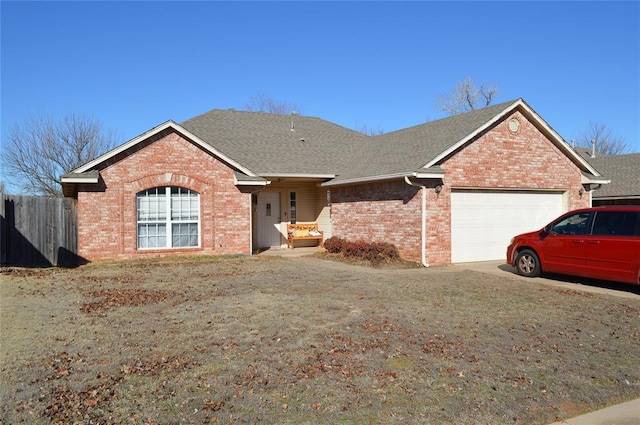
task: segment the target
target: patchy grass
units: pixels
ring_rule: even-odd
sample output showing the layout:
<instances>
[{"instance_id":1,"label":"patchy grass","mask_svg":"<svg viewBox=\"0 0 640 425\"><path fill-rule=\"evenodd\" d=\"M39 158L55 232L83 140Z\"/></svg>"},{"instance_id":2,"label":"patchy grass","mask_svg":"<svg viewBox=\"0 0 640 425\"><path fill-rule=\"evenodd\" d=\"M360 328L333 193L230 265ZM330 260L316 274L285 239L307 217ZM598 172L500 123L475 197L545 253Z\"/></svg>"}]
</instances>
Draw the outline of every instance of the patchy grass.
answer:
<instances>
[{"instance_id":1,"label":"patchy grass","mask_svg":"<svg viewBox=\"0 0 640 425\"><path fill-rule=\"evenodd\" d=\"M2 384L0 391L0 423L118 424L303 423L333 423L545 424L640 396L640 301L526 283L516 279L453 269L371 268L314 258L236 257L222 258L178 257L154 260L94 263L74 269L0 269L1 286Z\"/></svg>"}]
</instances>

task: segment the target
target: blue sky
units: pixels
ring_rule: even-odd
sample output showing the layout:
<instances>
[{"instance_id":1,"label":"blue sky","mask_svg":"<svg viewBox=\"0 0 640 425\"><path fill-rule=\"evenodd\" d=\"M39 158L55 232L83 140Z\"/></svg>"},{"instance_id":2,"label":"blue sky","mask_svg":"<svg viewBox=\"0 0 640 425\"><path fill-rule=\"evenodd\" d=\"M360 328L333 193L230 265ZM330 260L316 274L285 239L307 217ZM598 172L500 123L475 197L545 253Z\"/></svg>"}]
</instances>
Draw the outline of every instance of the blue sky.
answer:
<instances>
[{"instance_id":1,"label":"blue sky","mask_svg":"<svg viewBox=\"0 0 640 425\"><path fill-rule=\"evenodd\" d=\"M115 131L124 142L169 119L179 122L214 108L244 109L251 97L263 92L279 101L299 104L303 115L316 116L351 128L365 126L391 131L445 116L435 106L437 96L451 92L458 81L470 76L477 83L494 83L500 91L494 103L521 97L567 140L579 137L591 121L606 123L614 135L625 138L632 152L640 152L640 2L141 2L1 2L1 119L3 140L8 127L36 113L61 117L70 111L98 118L106 128Z\"/></svg>"}]
</instances>

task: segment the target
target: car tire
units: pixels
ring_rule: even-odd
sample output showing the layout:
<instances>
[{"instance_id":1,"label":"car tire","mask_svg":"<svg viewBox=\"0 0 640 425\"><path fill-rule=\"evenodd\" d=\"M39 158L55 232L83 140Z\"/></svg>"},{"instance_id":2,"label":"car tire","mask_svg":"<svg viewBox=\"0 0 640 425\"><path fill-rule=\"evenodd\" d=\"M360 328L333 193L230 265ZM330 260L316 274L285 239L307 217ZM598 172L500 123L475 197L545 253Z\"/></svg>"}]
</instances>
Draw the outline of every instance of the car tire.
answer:
<instances>
[{"instance_id":1,"label":"car tire","mask_svg":"<svg viewBox=\"0 0 640 425\"><path fill-rule=\"evenodd\" d=\"M539 258L535 252L528 249L526 249L519 252L516 257L515 266L517 273L523 276L530 277L535 277L540 276L541 272L541 267L540 263Z\"/></svg>"}]
</instances>

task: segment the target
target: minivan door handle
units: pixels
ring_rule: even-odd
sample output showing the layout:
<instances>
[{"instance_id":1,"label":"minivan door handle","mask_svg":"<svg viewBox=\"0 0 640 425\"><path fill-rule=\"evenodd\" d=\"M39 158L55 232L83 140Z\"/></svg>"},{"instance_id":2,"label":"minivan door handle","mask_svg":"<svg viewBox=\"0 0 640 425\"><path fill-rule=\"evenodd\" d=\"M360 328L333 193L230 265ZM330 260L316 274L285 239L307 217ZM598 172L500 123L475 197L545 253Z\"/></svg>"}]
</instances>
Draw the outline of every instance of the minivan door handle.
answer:
<instances>
[{"instance_id":1,"label":"minivan door handle","mask_svg":"<svg viewBox=\"0 0 640 425\"><path fill-rule=\"evenodd\" d=\"M591 240L586 243L590 244L600 244L600 241L598 240Z\"/></svg>"},{"instance_id":2,"label":"minivan door handle","mask_svg":"<svg viewBox=\"0 0 640 425\"><path fill-rule=\"evenodd\" d=\"M581 244L585 242L584 240L576 240L578 239L572 241L574 242L572 243L577 244Z\"/></svg>"}]
</instances>

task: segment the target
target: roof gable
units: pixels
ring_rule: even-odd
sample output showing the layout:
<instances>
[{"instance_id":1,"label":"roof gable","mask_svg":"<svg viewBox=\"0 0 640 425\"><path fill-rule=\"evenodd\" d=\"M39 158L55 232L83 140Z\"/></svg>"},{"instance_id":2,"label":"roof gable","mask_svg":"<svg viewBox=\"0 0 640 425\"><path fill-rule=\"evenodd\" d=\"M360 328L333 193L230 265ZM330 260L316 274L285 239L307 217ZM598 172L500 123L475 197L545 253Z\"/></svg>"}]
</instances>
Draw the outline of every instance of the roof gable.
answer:
<instances>
[{"instance_id":1,"label":"roof gable","mask_svg":"<svg viewBox=\"0 0 640 425\"><path fill-rule=\"evenodd\" d=\"M184 137L208 151L213 155L247 176L253 177L257 176L255 173L224 154L209 144L204 142L201 138L192 133L174 122L170 120L138 136L93 160L64 175L68 178L73 178L73 174L85 174L102 163L158 134L168 129L171 129L179 133Z\"/></svg>"}]
</instances>

